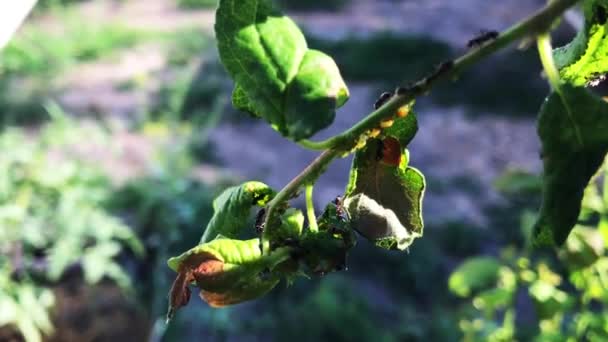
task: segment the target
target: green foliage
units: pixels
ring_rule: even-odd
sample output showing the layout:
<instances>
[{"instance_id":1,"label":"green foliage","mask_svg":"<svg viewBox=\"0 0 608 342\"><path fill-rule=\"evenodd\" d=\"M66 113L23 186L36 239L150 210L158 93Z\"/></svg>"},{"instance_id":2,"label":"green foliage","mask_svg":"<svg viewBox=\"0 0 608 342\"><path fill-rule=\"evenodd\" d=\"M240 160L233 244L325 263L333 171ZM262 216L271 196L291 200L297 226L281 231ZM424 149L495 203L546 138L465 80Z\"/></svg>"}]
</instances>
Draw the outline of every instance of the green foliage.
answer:
<instances>
[{"instance_id":1,"label":"green foliage","mask_svg":"<svg viewBox=\"0 0 608 342\"><path fill-rule=\"evenodd\" d=\"M601 165L608 150L608 104L585 89L564 85L560 93L552 93L542 107L538 123L543 152L544 171L543 201L538 222L534 228L535 244L540 245L562 244L577 221L585 187Z\"/></svg>"},{"instance_id":2,"label":"green foliage","mask_svg":"<svg viewBox=\"0 0 608 342\"><path fill-rule=\"evenodd\" d=\"M353 162L349 183L346 193L345 205L352 217L353 228L381 248L405 250L416 238L421 237L423 232L422 203L425 187L425 178L418 170L408 166L409 160L409 152L396 151L401 155L401 162L397 165L386 165L377 159L378 149L382 147L382 142L376 138L367 143L366 149L358 151ZM414 134L415 130L409 133Z\"/></svg>"},{"instance_id":3,"label":"green foliage","mask_svg":"<svg viewBox=\"0 0 608 342\"><path fill-rule=\"evenodd\" d=\"M190 296L189 284L194 282L202 291L201 296L210 305L216 307L231 305L258 298L276 286L281 278L285 277L288 282L299 275L314 274L322 274L339 269L344 269L347 252L354 246L356 240L348 221L341 214L335 204L330 204L319 220L318 230L303 231L304 218L302 212L292 209L287 209L281 217L276 230L270 237L271 252L262 254L262 244L260 239L238 240L232 237L238 237L246 230L251 208L255 205L264 205L275 193L261 182L248 182L228 189L214 200L215 213L210 222L200 244L181 254L168 260L169 267L178 273L170 293L168 319L172 318L176 310L188 303Z\"/></svg>"},{"instance_id":4,"label":"green foliage","mask_svg":"<svg viewBox=\"0 0 608 342\"><path fill-rule=\"evenodd\" d=\"M168 258L190 248L193 241L199 241L201 234L201 222L208 222L213 213L211 204L216 191L214 186L206 185L193 178L180 166L183 162L169 160L158 167L158 172L152 175L132 180L116 191L108 201L110 208L116 213L129 218L129 222L134 231L144 244L146 252L146 258L138 263L135 277L138 281L136 286L139 302L151 316L160 316L166 312L166 293L171 284L166 262Z\"/></svg>"},{"instance_id":5,"label":"green foliage","mask_svg":"<svg viewBox=\"0 0 608 342\"><path fill-rule=\"evenodd\" d=\"M172 43L168 51L168 63L172 66L181 66L186 65L194 58L200 57L207 49L210 46L213 39L208 33L196 27L190 28L181 29L174 33L168 35L167 37Z\"/></svg>"},{"instance_id":6,"label":"green foliage","mask_svg":"<svg viewBox=\"0 0 608 342\"><path fill-rule=\"evenodd\" d=\"M78 133L86 135L89 140L96 137L90 132L78 132L71 122L55 113L55 120L41 131L40 137L34 140L29 133L18 129L8 130L0 136L0 148L3 152L0 161L0 227L0 302L3 309L0 315L0 326L14 324L28 341L39 341L42 334L49 334L52 330L47 310L51 307L53 295L48 286L56 283L70 268L75 267L82 269L85 281L91 285L108 278L127 290L130 285L130 277L116 259L126 248L139 257L143 254L143 247L140 241L124 223L104 210L103 205L111 194L109 181L102 172L80 162L66 159L65 144L78 137Z\"/></svg>"},{"instance_id":7,"label":"green foliage","mask_svg":"<svg viewBox=\"0 0 608 342\"><path fill-rule=\"evenodd\" d=\"M606 231L608 218L605 204L596 183L591 183L588 187L583 205L591 222L596 222L596 226L577 225L564 245L558 251L542 254L525 249L507 248L503 250L499 259L476 259L476 263L482 264L487 262L490 267L475 270L469 261L461 266L451 275L450 288L456 294L469 298L475 309L468 314L469 318L460 322L466 341L506 340L497 335L506 335L508 339L549 341L602 341L608 337L605 327L608 315L608 298L605 278L608 270L608 261ZM513 321L516 315L526 315L525 310L519 308L523 305L521 296L516 302L515 293L526 293L526 301L533 306L536 319L514 326ZM493 275L487 277L488 281L478 282L477 291L465 291L459 286L452 286L452 279L458 278L468 281L485 273ZM561 263L565 267L557 267L557 262ZM604 178L604 184L608 184L608 179ZM503 315L506 319L501 323Z\"/></svg>"},{"instance_id":8,"label":"green foliage","mask_svg":"<svg viewBox=\"0 0 608 342\"><path fill-rule=\"evenodd\" d=\"M552 86L559 88L547 98L541 109L538 122L538 132L542 143L544 170L543 201L538 220L534 228L534 243L539 246L562 245L578 220L585 188L602 163L608 151L608 104L602 99L585 90L582 86L592 82L608 70L608 65L605 55L608 44L605 35L608 3L604 0L586 0L584 4L585 26L570 44L554 51L556 66L565 84Z\"/></svg>"},{"instance_id":9,"label":"green foliage","mask_svg":"<svg viewBox=\"0 0 608 342\"><path fill-rule=\"evenodd\" d=\"M585 25L572 42L565 46L555 50L554 57L561 76L563 80L568 82L575 86L581 86L592 84L608 72L608 60L605 58L608 53L608 39L605 32L608 28L608 1L604 0L584 0Z\"/></svg>"},{"instance_id":10,"label":"green foliage","mask_svg":"<svg viewBox=\"0 0 608 342\"><path fill-rule=\"evenodd\" d=\"M466 297L477 291L486 287L495 285L499 275L500 264L498 260L488 257L476 257L466 261L455 270L450 277L449 282L449 287L452 292L462 297Z\"/></svg>"},{"instance_id":11,"label":"green foliage","mask_svg":"<svg viewBox=\"0 0 608 342\"><path fill-rule=\"evenodd\" d=\"M0 53L0 75L17 75L21 76L42 75L51 75L66 68L76 62L92 60L109 53L119 48L124 48L132 46L146 36L141 32L115 24L109 24L97 25L83 22L79 19L67 16L64 18L65 26L61 31L54 33L44 28L27 25L20 30L17 35Z\"/></svg>"},{"instance_id":12,"label":"green foliage","mask_svg":"<svg viewBox=\"0 0 608 342\"><path fill-rule=\"evenodd\" d=\"M52 334L53 330L53 326L51 322L49 312L53 303L53 295L50 289L47 289L36 286L31 280L17 282L11 279L12 268L4 258L0 258L0 306L4 309L0 313L0 326L14 325L27 341L36 342L42 342L42 336Z\"/></svg>"},{"instance_id":13,"label":"green foliage","mask_svg":"<svg viewBox=\"0 0 608 342\"><path fill-rule=\"evenodd\" d=\"M333 60L322 52L308 49L305 38L293 21L272 8L271 4L265 0L253 0L241 1L237 4L233 1L221 1L216 16L216 31L220 55L223 63L237 85L234 105L239 109L247 111L266 120L278 131L285 136L297 141L311 136L333 122L335 110L343 105L348 98L348 91Z\"/></svg>"}]
</instances>

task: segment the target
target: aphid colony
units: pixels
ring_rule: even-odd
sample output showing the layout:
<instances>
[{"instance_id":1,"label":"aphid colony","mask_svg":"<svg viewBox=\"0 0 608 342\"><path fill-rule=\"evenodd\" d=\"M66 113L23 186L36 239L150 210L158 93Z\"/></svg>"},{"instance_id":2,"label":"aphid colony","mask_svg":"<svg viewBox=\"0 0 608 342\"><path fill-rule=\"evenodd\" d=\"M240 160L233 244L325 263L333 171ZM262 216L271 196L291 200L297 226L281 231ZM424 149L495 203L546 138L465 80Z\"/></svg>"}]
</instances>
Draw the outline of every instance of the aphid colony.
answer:
<instances>
[{"instance_id":1,"label":"aphid colony","mask_svg":"<svg viewBox=\"0 0 608 342\"><path fill-rule=\"evenodd\" d=\"M401 160L401 147L399 141L394 138L381 136L382 129L389 129L394 123L395 116L398 118L404 118L409 114L410 108L409 104L398 108L394 117L381 121L378 127L370 130L360 136L355 147L349 152L351 153L366 146L368 139L379 139L380 141L377 159L389 165L398 166ZM374 109L378 110L392 98L395 94L402 95L409 91L417 92L421 91L419 82L409 87L403 88L399 88L393 93L384 91L374 103ZM495 31L482 31L478 36L470 40L466 45L470 48L480 47L489 42L494 40L499 36L499 32ZM445 73L454 67L454 61L449 60L438 64L434 71L424 79L423 83L427 84L435 81Z\"/></svg>"},{"instance_id":2,"label":"aphid colony","mask_svg":"<svg viewBox=\"0 0 608 342\"><path fill-rule=\"evenodd\" d=\"M398 166L401 161L401 147L399 141L392 137L386 137L382 136L382 130L392 127L395 121L395 118L404 118L410 113L410 105L404 105L397 109L394 116L390 118L382 120L377 128L374 128L366 132L360 136L355 147L350 151L351 153L366 146L368 139L379 139L380 143L378 149L377 156L377 160L381 161L386 164L393 166ZM395 93L383 92L374 104L374 109L378 109L388 102L394 95Z\"/></svg>"}]
</instances>

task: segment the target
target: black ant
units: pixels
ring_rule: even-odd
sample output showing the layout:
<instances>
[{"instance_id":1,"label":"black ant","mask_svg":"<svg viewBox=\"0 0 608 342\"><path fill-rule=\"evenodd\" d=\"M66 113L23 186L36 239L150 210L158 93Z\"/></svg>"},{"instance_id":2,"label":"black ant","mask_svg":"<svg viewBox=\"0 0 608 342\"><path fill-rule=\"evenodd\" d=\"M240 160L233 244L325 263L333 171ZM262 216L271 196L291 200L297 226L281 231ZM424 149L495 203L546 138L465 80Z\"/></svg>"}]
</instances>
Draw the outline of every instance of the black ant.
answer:
<instances>
[{"instance_id":1,"label":"black ant","mask_svg":"<svg viewBox=\"0 0 608 342\"><path fill-rule=\"evenodd\" d=\"M333 203L335 204L336 208L336 213L339 219L343 221L346 221L347 219L346 213L343 205L343 201L341 196L338 196L334 199Z\"/></svg>"},{"instance_id":2,"label":"black ant","mask_svg":"<svg viewBox=\"0 0 608 342\"><path fill-rule=\"evenodd\" d=\"M499 36L499 32L497 31L482 31L479 35L472 39L468 41L467 46L469 48L478 47L482 46L486 42L494 40Z\"/></svg>"},{"instance_id":3,"label":"black ant","mask_svg":"<svg viewBox=\"0 0 608 342\"><path fill-rule=\"evenodd\" d=\"M394 93L387 92L383 92L374 104L374 109L378 109L381 107L392 98L393 94Z\"/></svg>"}]
</instances>

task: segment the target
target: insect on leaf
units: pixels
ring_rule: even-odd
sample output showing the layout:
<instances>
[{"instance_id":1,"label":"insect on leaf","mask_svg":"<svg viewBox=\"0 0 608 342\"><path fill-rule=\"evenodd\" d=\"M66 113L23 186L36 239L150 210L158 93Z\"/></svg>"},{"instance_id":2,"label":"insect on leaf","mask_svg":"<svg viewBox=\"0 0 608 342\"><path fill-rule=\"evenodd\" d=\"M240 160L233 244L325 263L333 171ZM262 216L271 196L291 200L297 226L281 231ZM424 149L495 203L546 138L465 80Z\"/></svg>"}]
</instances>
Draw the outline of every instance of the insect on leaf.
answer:
<instances>
[{"instance_id":1,"label":"insect on leaf","mask_svg":"<svg viewBox=\"0 0 608 342\"><path fill-rule=\"evenodd\" d=\"M422 203L425 187L425 178L418 170L408 166L409 157L407 151L403 152L400 166L385 165L377 157L377 151L381 142L375 138L367 143L366 148L357 152L352 166L349 184L346 191L345 206L350 214L353 228L376 245L382 248L404 250L412 243L415 238L421 237L423 232Z\"/></svg>"},{"instance_id":2,"label":"insect on leaf","mask_svg":"<svg viewBox=\"0 0 608 342\"><path fill-rule=\"evenodd\" d=\"M348 90L333 59L319 51L309 49L304 36L295 23L274 8L269 0L221 0L217 11L215 28L221 60L236 84L233 94L233 104L237 108L263 118L284 136L296 141L309 137L332 123L335 116L335 111L347 101L349 95Z\"/></svg>"},{"instance_id":3,"label":"insect on leaf","mask_svg":"<svg viewBox=\"0 0 608 342\"><path fill-rule=\"evenodd\" d=\"M553 92L545 101L541 109L538 124L538 131L542 145L544 170L543 181L543 199L538 220L534 228L534 243L538 246L562 245L578 220L585 189L592 177L601 166L608 151L608 103L584 89L564 85L562 89L563 97Z\"/></svg>"}]
</instances>

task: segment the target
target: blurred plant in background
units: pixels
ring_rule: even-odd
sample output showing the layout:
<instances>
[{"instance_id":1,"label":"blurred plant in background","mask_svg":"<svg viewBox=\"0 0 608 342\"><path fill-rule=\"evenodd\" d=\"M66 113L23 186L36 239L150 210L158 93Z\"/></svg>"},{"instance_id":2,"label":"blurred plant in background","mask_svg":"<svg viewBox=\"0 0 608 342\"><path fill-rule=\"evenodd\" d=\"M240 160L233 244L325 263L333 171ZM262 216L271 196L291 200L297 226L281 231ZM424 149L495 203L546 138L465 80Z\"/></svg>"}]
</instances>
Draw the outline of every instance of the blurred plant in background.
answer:
<instances>
[{"instance_id":1,"label":"blurred plant in background","mask_svg":"<svg viewBox=\"0 0 608 342\"><path fill-rule=\"evenodd\" d=\"M108 178L100 171L68 157L61 148L74 139L104 139L104 135L81 131L53 105L48 106L54 114L54 120L40 132L40 140L32 139L30 133L22 129L9 129L0 136L0 148L3 152L0 161L0 263L0 326L15 325L28 341L39 341L42 335L52 332L48 309L53 297L50 287L59 282L66 273L77 269L81 270L87 284L94 284L106 279L111 280L128 292L132 281L116 258L127 253L137 257L143 256L144 246L129 227L102 208L112 193Z\"/></svg>"},{"instance_id":2,"label":"blurred plant in background","mask_svg":"<svg viewBox=\"0 0 608 342\"><path fill-rule=\"evenodd\" d=\"M595 181L586 189L582 212L577 226L562 249L532 253L529 245L505 247L498 257L476 257L467 260L454 271L449 280L450 291L459 296L470 299L472 306L460 324L465 341L510 341L515 340L556 341L604 341L608 338L608 217L608 168L604 167ZM502 184L514 192L534 189L529 175L521 174L519 178L512 174L510 187L503 180ZM531 211L522 215L521 224L523 236L529 237L535 218ZM603 186L599 186L601 178Z\"/></svg>"}]
</instances>

